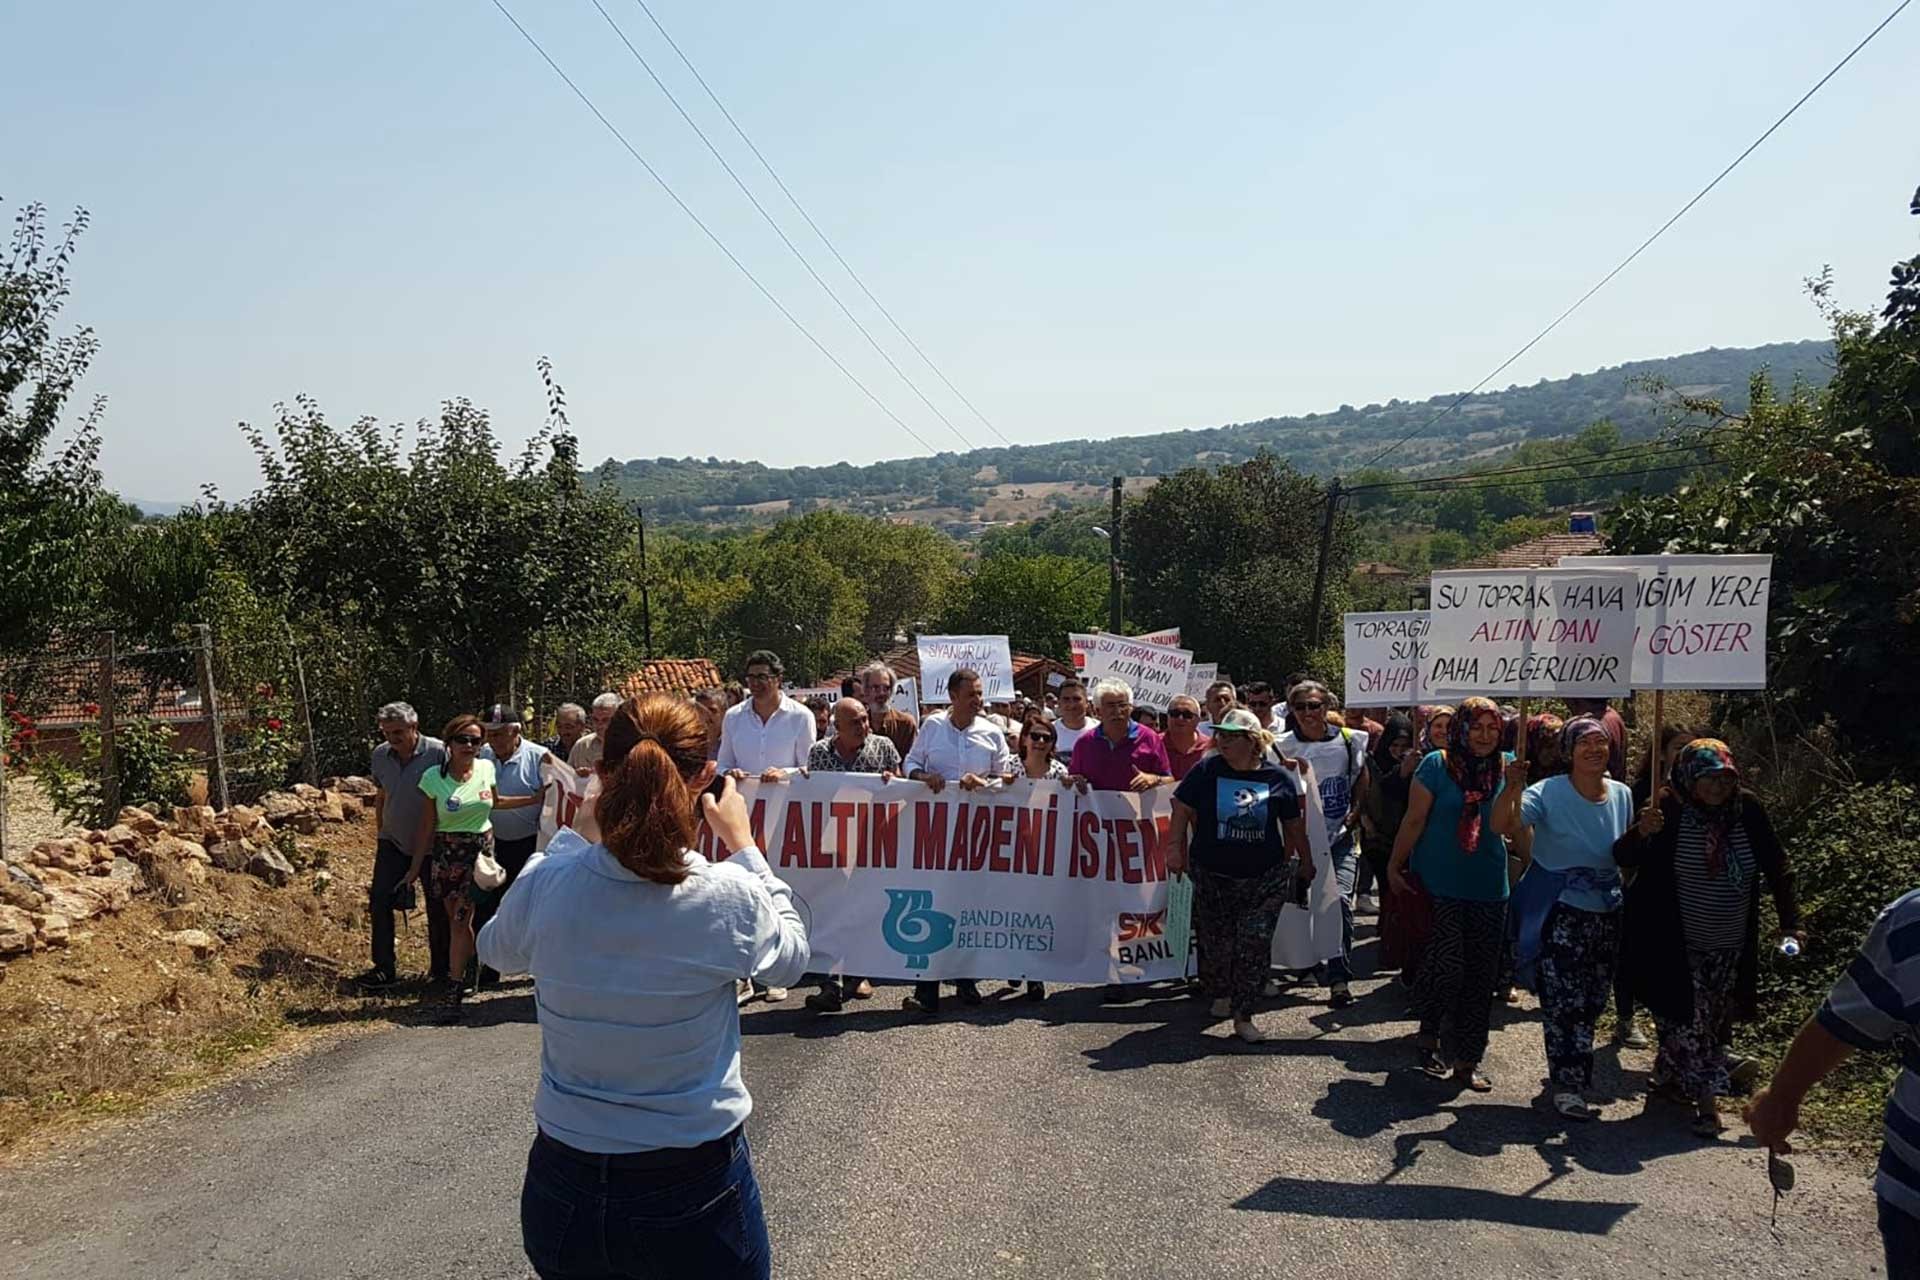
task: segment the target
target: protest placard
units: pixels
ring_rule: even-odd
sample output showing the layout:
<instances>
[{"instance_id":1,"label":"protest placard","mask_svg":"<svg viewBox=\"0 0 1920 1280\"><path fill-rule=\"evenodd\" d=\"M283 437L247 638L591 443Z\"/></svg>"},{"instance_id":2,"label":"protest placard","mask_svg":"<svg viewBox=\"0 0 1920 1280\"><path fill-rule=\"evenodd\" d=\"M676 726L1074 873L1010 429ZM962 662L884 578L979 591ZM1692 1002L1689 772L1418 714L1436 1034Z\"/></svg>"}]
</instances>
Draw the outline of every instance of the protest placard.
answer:
<instances>
[{"instance_id":1,"label":"protest placard","mask_svg":"<svg viewBox=\"0 0 1920 1280\"><path fill-rule=\"evenodd\" d=\"M803 703L813 698L823 698L830 702L836 701L842 696L839 685L831 686L811 686L786 688L782 691L788 696Z\"/></svg>"},{"instance_id":2,"label":"protest placard","mask_svg":"<svg viewBox=\"0 0 1920 1280\"><path fill-rule=\"evenodd\" d=\"M912 677L897 678L889 704L890 709L904 712L910 715L917 721L920 717L920 705L917 679Z\"/></svg>"},{"instance_id":3,"label":"protest placard","mask_svg":"<svg viewBox=\"0 0 1920 1280\"><path fill-rule=\"evenodd\" d=\"M1181 643L1181 627L1174 627L1137 636L1129 637L1144 643L1179 649Z\"/></svg>"},{"instance_id":4,"label":"protest placard","mask_svg":"<svg viewBox=\"0 0 1920 1280\"><path fill-rule=\"evenodd\" d=\"M916 638L920 671L919 697L923 704L944 704L948 702L947 681L955 669L968 668L980 673L983 696L988 703L1011 701L1015 695L1012 662L1008 637L1004 635L963 635L945 636L923 635Z\"/></svg>"},{"instance_id":5,"label":"protest placard","mask_svg":"<svg viewBox=\"0 0 1920 1280\"><path fill-rule=\"evenodd\" d=\"M1076 665L1088 683L1104 677L1123 679L1133 688L1136 705L1164 711L1173 697L1186 692L1192 657L1191 651L1162 646L1101 632L1069 634L1069 642L1076 655Z\"/></svg>"},{"instance_id":6,"label":"protest placard","mask_svg":"<svg viewBox=\"0 0 1920 1280\"><path fill-rule=\"evenodd\" d=\"M866 775L818 774L776 785L751 780L742 787L758 844L772 868L793 890L796 907L807 921L813 971L925 980L960 977L1079 983L1145 982L1179 977L1187 958L1168 936L1168 886L1163 838L1171 819L1171 790L1077 793L1065 784L1024 780L972 792L949 788L936 796L921 784ZM726 856L703 823L695 846L712 859Z\"/></svg>"},{"instance_id":7,"label":"protest placard","mask_svg":"<svg viewBox=\"0 0 1920 1280\"><path fill-rule=\"evenodd\" d=\"M1546 569L1465 570L1433 573L1427 656L1421 678L1423 696L1445 701L1470 695L1616 697L1631 691L1635 591L1638 577L1631 569Z\"/></svg>"},{"instance_id":8,"label":"protest placard","mask_svg":"<svg viewBox=\"0 0 1920 1280\"><path fill-rule=\"evenodd\" d=\"M1423 702L1422 669L1428 654L1427 636L1430 623L1428 611L1408 611L1345 613L1344 618L1345 680L1344 699L1349 706L1408 706Z\"/></svg>"},{"instance_id":9,"label":"protest placard","mask_svg":"<svg viewBox=\"0 0 1920 1280\"><path fill-rule=\"evenodd\" d=\"M1191 696L1204 702L1207 688L1218 680L1218 662L1194 663L1190 665L1186 692Z\"/></svg>"},{"instance_id":10,"label":"protest placard","mask_svg":"<svg viewBox=\"0 0 1920 1280\"><path fill-rule=\"evenodd\" d=\"M1561 567L1631 569L1636 573L1635 628L1631 682L1636 689L1750 690L1766 688L1766 641L1771 555L1676 555L1562 557Z\"/></svg>"}]
</instances>

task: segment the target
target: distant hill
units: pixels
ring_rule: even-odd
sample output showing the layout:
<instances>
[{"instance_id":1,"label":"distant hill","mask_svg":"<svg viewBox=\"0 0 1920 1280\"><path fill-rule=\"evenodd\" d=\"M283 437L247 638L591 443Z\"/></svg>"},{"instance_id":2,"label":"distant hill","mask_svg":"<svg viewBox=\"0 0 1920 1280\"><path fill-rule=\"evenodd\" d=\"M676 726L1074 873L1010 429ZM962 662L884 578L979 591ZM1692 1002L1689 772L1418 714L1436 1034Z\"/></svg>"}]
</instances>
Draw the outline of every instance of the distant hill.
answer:
<instances>
[{"instance_id":1,"label":"distant hill","mask_svg":"<svg viewBox=\"0 0 1920 1280\"><path fill-rule=\"evenodd\" d=\"M772 518L790 511L826 505L935 523L1027 518L1097 496L1114 474L1144 477L1166 474L1197 462L1237 462L1267 447L1310 473L1352 471L1368 452L1416 429L1455 397L1457 391L1423 400L1341 407L1330 412L1136 436L984 449L860 465L780 468L710 457L640 459L602 464L620 490L660 517L718 523ZM1823 386L1830 374L1831 342L1811 340L1740 349L1719 349L1627 363L1571 377L1477 394L1388 461L1399 468L1469 461L1532 439L1570 435L1600 419L1611 419L1628 439L1654 434L1666 423L1666 409L1639 384L1646 378L1661 379L1677 392L1721 397L1735 411L1744 407L1749 376L1763 368L1783 390L1797 379Z\"/></svg>"}]
</instances>

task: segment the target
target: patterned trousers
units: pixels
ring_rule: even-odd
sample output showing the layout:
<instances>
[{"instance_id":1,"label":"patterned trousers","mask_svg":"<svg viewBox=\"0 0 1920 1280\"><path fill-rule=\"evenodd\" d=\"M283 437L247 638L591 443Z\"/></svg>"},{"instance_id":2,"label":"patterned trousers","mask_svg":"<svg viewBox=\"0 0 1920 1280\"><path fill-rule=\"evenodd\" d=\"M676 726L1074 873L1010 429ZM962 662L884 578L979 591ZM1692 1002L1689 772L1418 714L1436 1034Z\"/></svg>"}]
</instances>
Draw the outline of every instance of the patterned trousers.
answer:
<instances>
[{"instance_id":1,"label":"patterned trousers","mask_svg":"<svg viewBox=\"0 0 1920 1280\"><path fill-rule=\"evenodd\" d=\"M1732 1002L1741 948L1706 950L1689 948L1687 954L1693 989L1693 1017L1684 1022L1655 1017L1659 1044L1654 1076L1669 1082L1685 1097L1693 1100L1730 1093L1728 1062L1719 1042L1720 1030Z\"/></svg>"},{"instance_id":2,"label":"patterned trousers","mask_svg":"<svg viewBox=\"0 0 1920 1280\"><path fill-rule=\"evenodd\" d=\"M1199 980L1208 999L1228 998L1234 1017L1250 1017L1270 967L1275 926L1290 880L1288 864L1282 864L1256 877L1236 878L1193 868L1192 928L1199 948Z\"/></svg>"},{"instance_id":3,"label":"patterned trousers","mask_svg":"<svg viewBox=\"0 0 1920 1280\"><path fill-rule=\"evenodd\" d=\"M1440 1039L1442 1057L1452 1063L1478 1063L1486 1053L1491 1012L1490 995L1504 947L1507 902L1433 897L1433 926L1415 977L1412 1002L1422 1040Z\"/></svg>"},{"instance_id":4,"label":"patterned trousers","mask_svg":"<svg viewBox=\"0 0 1920 1280\"><path fill-rule=\"evenodd\" d=\"M1592 1087L1594 1026L1612 995L1615 969L1621 942L1621 912L1598 913L1572 908L1562 902L1553 907L1544 925L1542 947L1536 966L1537 986L1541 1003L1543 1032L1552 1083L1558 1090L1579 1092Z\"/></svg>"}]
</instances>

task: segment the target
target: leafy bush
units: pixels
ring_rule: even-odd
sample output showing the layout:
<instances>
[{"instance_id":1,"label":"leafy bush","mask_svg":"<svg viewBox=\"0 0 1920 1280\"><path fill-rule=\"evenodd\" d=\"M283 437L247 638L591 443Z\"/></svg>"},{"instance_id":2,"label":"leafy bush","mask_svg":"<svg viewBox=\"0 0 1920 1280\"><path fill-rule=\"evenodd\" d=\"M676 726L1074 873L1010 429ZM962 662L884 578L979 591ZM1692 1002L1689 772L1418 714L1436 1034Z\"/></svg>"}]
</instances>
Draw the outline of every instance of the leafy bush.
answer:
<instances>
[{"instance_id":1,"label":"leafy bush","mask_svg":"<svg viewBox=\"0 0 1920 1280\"><path fill-rule=\"evenodd\" d=\"M150 719L132 719L116 724L114 764L118 780L119 804L167 809L186 802L193 771L189 758L173 749L173 733L167 725ZM117 814L108 797L102 760L102 736L97 725L88 724L80 734L80 758L77 764L49 752L36 757L33 767L57 813L68 823L96 828L109 825Z\"/></svg>"},{"instance_id":2,"label":"leafy bush","mask_svg":"<svg viewBox=\"0 0 1920 1280\"><path fill-rule=\"evenodd\" d=\"M1736 1036L1743 1050L1776 1062L1799 1028L1846 969L1882 907L1920 882L1920 795L1904 782L1834 786L1784 821L1781 834L1795 872L1809 947L1792 960L1764 947L1759 974L1759 1017ZM1857 1055L1810 1095L1805 1118L1811 1132L1865 1140L1877 1134L1879 1114L1899 1064L1892 1055ZM1763 938L1769 935L1773 922L1771 904L1761 906Z\"/></svg>"}]
</instances>

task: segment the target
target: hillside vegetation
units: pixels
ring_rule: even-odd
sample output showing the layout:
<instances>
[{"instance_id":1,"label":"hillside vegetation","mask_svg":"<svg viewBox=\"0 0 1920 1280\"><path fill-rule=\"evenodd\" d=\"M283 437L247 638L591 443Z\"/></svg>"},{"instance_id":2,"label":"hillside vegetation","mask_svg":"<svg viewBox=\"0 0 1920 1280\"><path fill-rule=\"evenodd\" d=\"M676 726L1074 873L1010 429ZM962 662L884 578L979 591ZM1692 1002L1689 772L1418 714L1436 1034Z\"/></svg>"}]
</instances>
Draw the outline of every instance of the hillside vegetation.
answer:
<instances>
[{"instance_id":1,"label":"hillside vegetation","mask_svg":"<svg viewBox=\"0 0 1920 1280\"><path fill-rule=\"evenodd\" d=\"M624 497L643 501L657 516L713 523L767 519L828 504L868 514L905 514L928 523L1023 519L1099 497L1112 475L1161 476L1191 465L1237 463L1268 449L1308 475L1350 474L1358 460L1422 426L1458 394L1450 393L1426 400L1339 407L1330 412L1128 437L994 448L865 464L783 468L713 457L609 460L600 467ZM1668 424L1670 401L1679 394L1720 397L1732 413L1743 410L1749 377L1763 369L1783 391L1800 379L1817 389L1830 377L1833 345L1825 339L1703 351L1612 366L1591 373L1474 395L1391 459L1396 468L1477 461L1530 441L1574 435L1596 421L1608 420L1626 441L1652 436ZM1675 396L1654 395L1649 382L1669 387Z\"/></svg>"}]
</instances>

